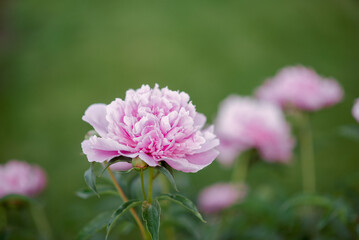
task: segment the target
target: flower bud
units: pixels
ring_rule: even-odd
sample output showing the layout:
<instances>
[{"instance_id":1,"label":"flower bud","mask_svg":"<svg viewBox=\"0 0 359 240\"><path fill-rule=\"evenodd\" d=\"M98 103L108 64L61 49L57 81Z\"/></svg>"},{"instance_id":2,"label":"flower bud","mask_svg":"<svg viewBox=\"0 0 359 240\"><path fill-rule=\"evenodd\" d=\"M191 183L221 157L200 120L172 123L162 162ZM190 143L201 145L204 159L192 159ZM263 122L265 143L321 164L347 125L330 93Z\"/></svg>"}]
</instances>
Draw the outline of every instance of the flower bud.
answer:
<instances>
[{"instance_id":1,"label":"flower bud","mask_svg":"<svg viewBox=\"0 0 359 240\"><path fill-rule=\"evenodd\" d=\"M144 170L148 167L147 163L143 161L139 158L138 157L133 159L132 160L132 165L135 170L142 170L140 169Z\"/></svg>"}]
</instances>

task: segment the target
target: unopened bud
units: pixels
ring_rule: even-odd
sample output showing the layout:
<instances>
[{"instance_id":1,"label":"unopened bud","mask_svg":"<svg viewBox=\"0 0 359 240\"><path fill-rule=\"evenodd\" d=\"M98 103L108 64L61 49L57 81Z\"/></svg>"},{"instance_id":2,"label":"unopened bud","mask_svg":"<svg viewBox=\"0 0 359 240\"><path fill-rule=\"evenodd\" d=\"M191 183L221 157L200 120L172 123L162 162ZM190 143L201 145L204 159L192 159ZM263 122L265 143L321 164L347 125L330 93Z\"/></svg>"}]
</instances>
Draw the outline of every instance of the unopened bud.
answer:
<instances>
[{"instance_id":1,"label":"unopened bud","mask_svg":"<svg viewBox=\"0 0 359 240\"><path fill-rule=\"evenodd\" d=\"M142 170L140 169L144 170L148 167L147 163L143 161L139 158L138 157L133 159L132 160L132 165L135 170Z\"/></svg>"}]
</instances>

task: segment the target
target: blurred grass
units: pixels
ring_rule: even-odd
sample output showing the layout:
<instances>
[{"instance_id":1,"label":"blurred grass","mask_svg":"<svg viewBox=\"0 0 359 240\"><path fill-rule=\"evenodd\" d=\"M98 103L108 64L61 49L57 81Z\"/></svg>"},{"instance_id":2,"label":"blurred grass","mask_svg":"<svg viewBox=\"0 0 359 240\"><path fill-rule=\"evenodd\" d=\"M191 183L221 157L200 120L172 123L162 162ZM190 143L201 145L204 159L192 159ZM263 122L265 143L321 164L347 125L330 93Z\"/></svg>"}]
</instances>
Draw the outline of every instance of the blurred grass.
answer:
<instances>
[{"instance_id":1,"label":"blurred grass","mask_svg":"<svg viewBox=\"0 0 359 240\"><path fill-rule=\"evenodd\" d=\"M234 93L249 95L267 77L274 75L277 70L285 65L300 64L311 66L323 75L335 77L343 86L346 94L343 102L335 107L314 114L313 121L315 132L319 190L324 191L335 191L334 186L341 179L358 172L358 144L337 135L337 129L340 125L354 123L350 113L353 99L359 96L359 3L353 0L235 1L156 1L152 2L108 1L47 1L41 0L27 1L5 0L3 4L1 31L0 84L1 137L0 162L15 158L40 164L47 170L49 177L49 186L43 197L46 201L46 208L56 236L60 239L72 238L80 227L99 211L97 201L85 201L77 198L74 193L79 188L84 186L83 173L88 166L86 159L81 153L80 143L84 135L91 127L80 120L81 116L90 104L99 102L108 103L116 97L124 97L126 89L137 88L146 83L152 86L156 83L174 90L179 89L189 93L198 110L208 116L209 122L213 121L219 102L229 94ZM296 163L287 168L276 168L262 163L250 174L250 181L257 184L266 184L269 178L288 187L289 191L300 190L300 173ZM228 178L227 173L215 163L206 169L190 177L196 186L187 191L194 195L199 188L215 181Z\"/></svg>"}]
</instances>

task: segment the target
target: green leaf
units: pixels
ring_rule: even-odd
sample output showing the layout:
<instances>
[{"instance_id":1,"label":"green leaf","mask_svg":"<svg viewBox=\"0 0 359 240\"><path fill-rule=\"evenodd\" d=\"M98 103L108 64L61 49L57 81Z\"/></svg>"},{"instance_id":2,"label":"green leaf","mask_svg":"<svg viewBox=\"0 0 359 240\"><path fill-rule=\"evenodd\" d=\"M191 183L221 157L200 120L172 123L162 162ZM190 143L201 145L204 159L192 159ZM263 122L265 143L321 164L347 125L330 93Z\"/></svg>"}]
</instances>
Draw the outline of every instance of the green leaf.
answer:
<instances>
[{"instance_id":1,"label":"green leaf","mask_svg":"<svg viewBox=\"0 0 359 240\"><path fill-rule=\"evenodd\" d=\"M154 200L152 204L151 204L146 201L143 202L142 209L142 215L143 219L145 222L146 227L151 236L151 240L158 240L159 238L160 218L161 210L160 205L157 200Z\"/></svg>"},{"instance_id":2,"label":"green leaf","mask_svg":"<svg viewBox=\"0 0 359 240\"><path fill-rule=\"evenodd\" d=\"M177 194L165 194L160 196L156 199L161 200L169 200L173 202L182 206L191 212L198 218L203 222L206 223L202 216L199 212L197 208L193 202L187 198L181 195Z\"/></svg>"},{"instance_id":3,"label":"green leaf","mask_svg":"<svg viewBox=\"0 0 359 240\"><path fill-rule=\"evenodd\" d=\"M3 196L5 197L0 198L0 203L3 202L17 202L31 204L36 202L36 200L32 198L23 195L17 194L10 194L8 195Z\"/></svg>"},{"instance_id":4,"label":"green leaf","mask_svg":"<svg viewBox=\"0 0 359 240\"><path fill-rule=\"evenodd\" d=\"M108 162L107 163L102 170L100 176L102 176L106 169L113 164L117 163L118 162L126 162L130 163L132 162L132 158L130 158L123 156L120 156L116 157L112 159ZM131 170L131 169L127 171L128 172L132 171Z\"/></svg>"},{"instance_id":5,"label":"green leaf","mask_svg":"<svg viewBox=\"0 0 359 240\"><path fill-rule=\"evenodd\" d=\"M112 215L110 220L108 222L107 226L107 230L106 239L107 239L111 230L120 216L121 216L128 210L134 207L138 206L142 204L142 201L136 200L129 200L121 205Z\"/></svg>"},{"instance_id":6,"label":"green leaf","mask_svg":"<svg viewBox=\"0 0 359 240\"><path fill-rule=\"evenodd\" d=\"M290 199L283 204L281 208L285 211L291 209L289 208L293 208L301 206L312 206L321 207L326 209L329 210L333 208L333 201L323 196L312 194L303 194Z\"/></svg>"},{"instance_id":7,"label":"green leaf","mask_svg":"<svg viewBox=\"0 0 359 240\"><path fill-rule=\"evenodd\" d=\"M100 214L88 223L78 234L76 239L79 240L83 240L87 239L92 235L100 230L106 226L108 222L111 217L112 213L110 212L104 212Z\"/></svg>"},{"instance_id":8,"label":"green leaf","mask_svg":"<svg viewBox=\"0 0 359 240\"><path fill-rule=\"evenodd\" d=\"M101 197L100 196L97 191L96 184L96 176L94 173L93 165L94 167L94 162L91 162L90 164L90 168L85 172L84 177L85 181L90 189L99 197Z\"/></svg>"},{"instance_id":9,"label":"green leaf","mask_svg":"<svg viewBox=\"0 0 359 240\"><path fill-rule=\"evenodd\" d=\"M164 167L163 167L159 166L161 167L156 167L156 169L160 171L169 181L177 192L178 192L178 188L177 188L175 180L173 176L169 170Z\"/></svg>"},{"instance_id":10,"label":"green leaf","mask_svg":"<svg viewBox=\"0 0 359 240\"><path fill-rule=\"evenodd\" d=\"M97 186L97 191L99 195L119 195L119 194L113 187L107 186ZM96 196L98 195L91 190L91 189L86 188L78 191L76 193L77 196L83 199L87 199L94 196Z\"/></svg>"},{"instance_id":11,"label":"green leaf","mask_svg":"<svg viewBox=\"0 0 359 240\"><path fill-rule=\"evenodd\" d=\"M357 141L359 141L359 125L344 125L346 126L341 126L339 129L339 134L343 136L351 139Z\"/></svg>"}]
</instances>

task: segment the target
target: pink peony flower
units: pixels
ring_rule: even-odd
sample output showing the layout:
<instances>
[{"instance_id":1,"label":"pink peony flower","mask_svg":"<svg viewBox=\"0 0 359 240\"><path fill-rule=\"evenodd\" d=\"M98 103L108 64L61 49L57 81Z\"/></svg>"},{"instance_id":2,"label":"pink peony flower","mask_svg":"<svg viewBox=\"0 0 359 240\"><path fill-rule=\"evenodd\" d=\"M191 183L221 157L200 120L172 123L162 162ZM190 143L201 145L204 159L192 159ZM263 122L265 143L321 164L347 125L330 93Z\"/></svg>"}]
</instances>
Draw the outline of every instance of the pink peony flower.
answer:
<instances>
[{"instance_id":1,"label":"pink peony flower","mask_svg":"<svg viewBox=\"0 0 359 240\"><path fill-rule=\"evenodd\" d=\"M266 160L272 162L276 161L283 162L288 162L291 157L294 142L290 134L290 129L281 110L276 106L270 103L246 97L236 96L230 96L221 103L218 115L216 121L216 132L221 142L219 149L220 153L218 160L225 165L230 165L241 152L253 148L257 149L262 157Z\"/></svg>"},{"instance_id":2,"label":"pink peony flower","mask_svg":"<svg viewBox=\"0 0 359 240\"><path fill-rule=\"evenodd\" d=\"M256 94L259 99L270 101L283 107L288 106L294 106L297 108L308 111L315 111L338 103L343 98L343 91L339 84L333 79L327 79L320 76L312 69L301 66L297 66L295 67L287 67L283 69L274 77L266 81L262 86L257 89Z\"/></svg>"},{"instance_id":3,"label":"pink peony flower","mask_svg":"<svg viewBox=\"0 0 359 240\"><path fill-rule=\"evenodd\" d=\"M7 163L3 165L0 165L0 197L2 197L11 194L18 194L28 196L34 196L40 193L45 188L47 180L45 172L38 166L34 165L34 166L29 165L28 163L15 160L12 160Z\"/></svg>"},{"instance_id":4,"label":"pink peony flower","mask_svg":"<svg viewBox=\"0 0 359 240\"><path fill-rule=\"evenodd\" d=\"M102 104L95 104L90 106L86 111L82 119L92 125L100 137L94 136L82 142L82 148L87 157L90 162L101 162L108 161L115 157L120 155L132 158L138 157L144 161L150 166L157 166L161 161L165 161L174 169L185 172L197 172L211 163L218 156L218 151L214 149L220 142L213 133L213 127L202 130L207 118L202 114L196 112L195 106L189 101L189 97L186 93L177 91L172 91L167 88L159 89L158 84L152 89L147 85L143 85L139 90L127 90L125 100L117 99L108 105Z\"/></svg>"},{"instance_id":5,"label":"pink peony flower","mask_svg":"<svg viewBox=\"0 0 359 240\"><path fill-rule=\"evenodd\" d=\"M199 209L205 213L209 214L212 213L216 213L233 205L242 201L245 197L247 193L247 188L245 185L241 184L218 183L208 187L202 190L199 196L198 201Z\"/></svg>"},{"instance_id":6,"label":"pink peony flower","mask_svg":"<svg viewBox=\"0 0 359 240\"><path fill-rule=\"evenodd\" d=\"M357 99L356 99L352 109L352 114L355 119L359 122L359 98Z\"/></svg>"}]
</instances>

